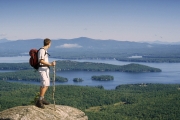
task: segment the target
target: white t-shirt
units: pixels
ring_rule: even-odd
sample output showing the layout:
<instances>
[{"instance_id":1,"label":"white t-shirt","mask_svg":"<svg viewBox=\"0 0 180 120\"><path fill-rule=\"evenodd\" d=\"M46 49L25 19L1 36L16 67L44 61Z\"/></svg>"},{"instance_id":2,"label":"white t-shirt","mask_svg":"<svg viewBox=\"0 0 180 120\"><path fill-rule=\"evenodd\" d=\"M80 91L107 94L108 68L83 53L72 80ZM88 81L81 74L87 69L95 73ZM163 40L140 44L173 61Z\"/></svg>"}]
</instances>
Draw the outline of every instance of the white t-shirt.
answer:
<instances>
[{"instance_id":1,"label":"white t-shirt","mask_svg":"<svg viewBox=\"0 0 180 120\"><path fill-rule=\"evenodd\" d=\"M42 60L42 59L46 62L50 62L48 61L48 57L47 50L46 50L42 48L42 49L39 50L38 55L38 61ZM38 71L40 72L46 70L50 68L46 67L39 67ZM43 65L41 62L40 65Z\"/></svg>"}]
</instances>

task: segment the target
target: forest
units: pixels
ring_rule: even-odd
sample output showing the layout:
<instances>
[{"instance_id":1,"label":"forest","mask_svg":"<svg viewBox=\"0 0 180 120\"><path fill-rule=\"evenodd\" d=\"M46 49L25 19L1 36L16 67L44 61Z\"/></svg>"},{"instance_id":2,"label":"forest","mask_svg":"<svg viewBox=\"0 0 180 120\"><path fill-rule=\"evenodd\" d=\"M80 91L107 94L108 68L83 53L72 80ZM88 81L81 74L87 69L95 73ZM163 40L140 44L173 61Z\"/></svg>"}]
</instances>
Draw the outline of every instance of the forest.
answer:
<instances>
[{"instance_id":1,"label":"forest","mask_svg":"<svg viewBox=\"0 0 180 120\"><path fill-rule=\"evenodd\" d=\"M15 80L22 81L20 80L27 81L40 81L39 73L37 71L30 69L32 70L21 70L14 72L6 72L0 73L0 80ZM55 77L56 81L61 82L67 82L68 80L68 79L63 77L57 76ZM53 80L53 76L51 73L50 76L51 80Z\"/></svg>"},{"instance_id":2,"label":"forest","mask_svg":"<svg viewBox=\"0 0 180 120\"><path fill-rule=\"evenodd\" d=\"M55 100L57 105L65 105L74 107L79 109L83 111L88 116L89 120L176 120L180 118L180 84L128 84L126 85L121 85L117 86L115 90L105 90L100 87L81 86L67 85L57 85L55 93ZM12 83L0 80L0 111L17 106L23 106L30 105L39 89L39 86L35 85L28 85L17 83ZM52 97L52 85L48 90L45 97L48 101L53 102Z\"/></svg>"}]
</instances>

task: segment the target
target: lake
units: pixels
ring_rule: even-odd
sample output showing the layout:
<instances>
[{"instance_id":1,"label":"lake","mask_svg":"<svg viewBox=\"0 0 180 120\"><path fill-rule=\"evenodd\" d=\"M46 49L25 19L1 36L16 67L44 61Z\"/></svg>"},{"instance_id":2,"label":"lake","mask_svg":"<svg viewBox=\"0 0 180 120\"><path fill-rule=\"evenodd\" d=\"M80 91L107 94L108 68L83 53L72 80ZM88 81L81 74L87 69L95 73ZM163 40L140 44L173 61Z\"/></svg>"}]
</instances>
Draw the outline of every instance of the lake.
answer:
<instances>
[{"instance_id":1,"label":"lake","mask_svg":"<svg viewBox=\"0 0 180 120\"><path fill-rule=\"evenodd\" d=\"M56 85L74 85L87 86L85 85L92 86L96 86L101 85L106 89L115 89L116 86L123 84L127 84L146 83L154 83L173 84L180 84L180 63L146 63L138 62L138 64L141 64L153 67L159 68L163 71L162 72L156 73L136 73L116 72L106 72L78 71L67 71L57 72L56 75L68 78L68 82L62 83L56 82ZM19 56L17 57L0 57L0 63L17 63L28 62L29 58L29 56ZM116 59L111 60L107 59L108 60L95 59L93 60L73 60L71 61L85 62L104 63L118 65L123 65L128 64L133 62L125 62L114 60ZM93 76L94 75L110 75L114 76L114 80L112 81L95 81L91 80L91 76ZM77 78L75 77L81 78L85 81L78 83L73 82L73 78ZM34 84L39 84L39 82L33 82L19 81L17 82ZM50 57L49 61L57 60L59 59L51 58ZM51 74L53 74L52 70L51 69ZM18 81L14 81L12 82L16 82ZM2 71L0 71L0 72L4 72Z\"/></svg>"}]
</instances>

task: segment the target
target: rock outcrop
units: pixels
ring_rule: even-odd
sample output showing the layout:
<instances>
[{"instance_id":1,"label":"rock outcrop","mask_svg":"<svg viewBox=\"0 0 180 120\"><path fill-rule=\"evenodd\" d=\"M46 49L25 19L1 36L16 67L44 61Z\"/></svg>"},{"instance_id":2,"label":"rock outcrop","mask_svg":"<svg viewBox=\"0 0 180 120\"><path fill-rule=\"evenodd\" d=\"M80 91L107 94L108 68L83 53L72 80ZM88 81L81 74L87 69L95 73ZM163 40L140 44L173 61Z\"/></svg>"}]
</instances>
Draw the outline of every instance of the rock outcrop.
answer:
<instances>
[{"instance_id":1,"label":"rock outcrop","mask_svg":"<svg viewBox=\"0 0 180 120\"><path fill-rule=\"evenodd\" d=\"M42 109L32 105L28 106L19 106L5 110L1 112L0 113L0 120L88 120L88 118L85 114L85 113L75 108L67 106L59 105L55 105L55 110L53 104L49 105L47 105L46 104L45 109Z\"/></svg>"}]
</instances>

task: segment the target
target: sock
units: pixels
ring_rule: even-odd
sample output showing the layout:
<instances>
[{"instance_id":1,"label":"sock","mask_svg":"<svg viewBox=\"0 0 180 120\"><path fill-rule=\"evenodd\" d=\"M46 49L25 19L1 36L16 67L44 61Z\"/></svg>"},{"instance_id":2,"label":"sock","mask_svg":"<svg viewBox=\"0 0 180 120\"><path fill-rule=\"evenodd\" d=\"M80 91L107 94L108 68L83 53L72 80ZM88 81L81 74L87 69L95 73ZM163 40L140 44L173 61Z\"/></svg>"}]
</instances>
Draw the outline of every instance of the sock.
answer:
<instances>
[{"instance_id":1,"label":"sock","mask_svg":"<svg viewBox=\"0 0 180 120\"><path fill-rule=\"evenodd\" d=\"M39 100L41 100L45 97L43 96L41 96L40 95Z\"/></svg>"}]
</instances>

